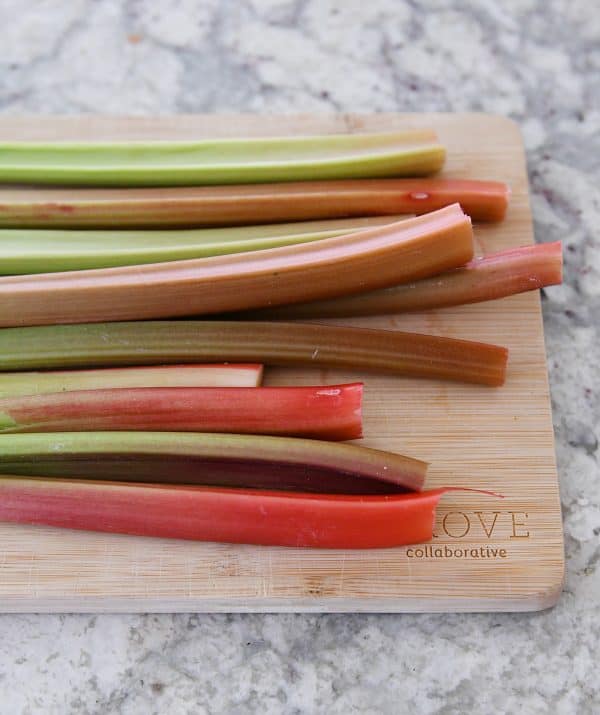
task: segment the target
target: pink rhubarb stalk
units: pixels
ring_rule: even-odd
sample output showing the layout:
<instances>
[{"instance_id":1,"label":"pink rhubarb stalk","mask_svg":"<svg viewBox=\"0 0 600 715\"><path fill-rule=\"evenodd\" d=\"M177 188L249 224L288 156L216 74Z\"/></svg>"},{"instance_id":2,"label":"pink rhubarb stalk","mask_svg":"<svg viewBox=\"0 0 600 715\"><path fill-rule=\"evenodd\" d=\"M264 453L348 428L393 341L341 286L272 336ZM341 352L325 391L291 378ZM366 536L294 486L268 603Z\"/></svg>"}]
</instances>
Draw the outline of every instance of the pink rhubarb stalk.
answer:
<instances>
[{"instance_id":1,"label":"pink rhubarb stalk","mask_svg":"<svg viewBox=\"0 0 600 715\"><path fill-rule=\"evenodd\" d=\"M492 300L561 283L562 279L562 250L559 242L510 249L472 260L463 267L454 269L426 279L356 295L289 306L253 311L244 315L257 319L305 319L327 317L342 317L390 314L441 308Z\"/></svg>"},{"instance_id":2,"label":"pink rhubarb stalk","mask_svg":"<svg viewBox=\"0 0 600 715\"><path fill-rule=\"evenodd\" d=\"M205 226L227 226L394 214L423 214L457 202L474 221L501 221L504 217L510 194L508 186L502 182L435 178L431 179L410 178L406 179L359 179L231 186L97 189L51 189L36 187L35 193L22 189L0 189L0 227L99 228L151 228Z\"/></svg>"}]
</instances>

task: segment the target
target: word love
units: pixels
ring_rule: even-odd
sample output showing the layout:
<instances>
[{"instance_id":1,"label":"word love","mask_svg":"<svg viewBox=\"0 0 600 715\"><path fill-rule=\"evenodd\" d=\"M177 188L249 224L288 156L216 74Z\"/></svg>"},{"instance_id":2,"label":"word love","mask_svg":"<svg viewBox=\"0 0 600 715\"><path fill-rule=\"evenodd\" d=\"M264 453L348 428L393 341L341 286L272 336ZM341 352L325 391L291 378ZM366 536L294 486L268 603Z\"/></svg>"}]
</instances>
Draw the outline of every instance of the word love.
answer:
<instances>
[{"instance_id":1,"label":"word love","mask_svg":"<svg viewBox=\"0 0 600 715\"><path fill-rule=\"evenodd\" d=\"M435 531L433 535L434 538L445 537L460 539L468 536L490 539L501 536L506 536L510 539L525 539L530 538L530 532L528 528L528 516L527 512L509 511L449 511L443 515L440 513Z\"/></svg>"}]
</instances>

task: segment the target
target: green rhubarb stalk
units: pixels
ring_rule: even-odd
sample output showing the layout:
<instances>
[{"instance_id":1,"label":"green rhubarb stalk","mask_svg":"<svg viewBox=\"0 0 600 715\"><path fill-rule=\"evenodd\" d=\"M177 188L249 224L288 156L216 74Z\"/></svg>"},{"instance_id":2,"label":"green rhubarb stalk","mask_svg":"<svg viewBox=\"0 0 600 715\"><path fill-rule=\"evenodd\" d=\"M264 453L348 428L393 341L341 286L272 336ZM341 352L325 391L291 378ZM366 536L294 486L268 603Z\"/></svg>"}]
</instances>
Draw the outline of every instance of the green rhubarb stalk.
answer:
<instances>
[{"instance_id":1,"label":"green rhubarb stalk","mask_svg":"<svg viewBox=\"0 0 600 715\"><path fill-rule=\"evenodd\" d=\"M262 381L262 364L182 364L165 366L149 367L111 368L94 370L73 370L6 373L0 374L0 398L28 395L36 395L86 390L95 390L139 388L226 387L257 387Z\"/></svg>"},{"instance_id":2,"label":"green rhubarb stalk","mask_svg":"<svg viewBox=\"0 0 600 715\"><path fill-rule=\"evenodd\" d=\"M0 144L0 182L13 183L142 186L146 185L235 184L281 181L425 175L438 171L444 163L445 151L431 130L408 130L390 133L246 138L216 138L189 142L163 141L116 143L57 142L53 143L12 142Z\"/></svg>"},{"instance_id":3,"label":"green rhubarb stalk","mask_svg":"<svg viewBox=\"0 0 600 715\"><path fill-rule=\"evenodd\" d=\"M187 230L108 230L104 231L80 230L8 229L0 230L0 275L15 275L114 267L200 258L281 247L354 233L365 228L389 224L402 218L398 216L332 220L224 228Z\"/></svg>"},{"instance_id":4,"label":"green rhubarb stalk","mask_svg":"<svg viewBox=\"0 0 600 715\"><path fill-rule=\"evenodd\" d=\"M498 386L504 383L508 351L502 347L476 342L396 331L366 329L314 324L215 320L211 321L145 321L11 328L0 330L0 370L25 370L44 368L176 363L188 361L246 361L285 366L328 367L363 370L418 377L438 378Z\"/></svg>"},{"instance_id":5,"label":"green rhubarb stalk","mask_svg":"<svg viewBox=\"0 0 600 715\"><path fill-rule=\"evenodd\" d=\"M248 435L169 432L123 432L71 432L24 434L0 434L0 473L31 476L77 477L89 479L208 485L341 493L395 492L422 489L428 464L408 457L345 443L296 438Z\"/></svg>"}]
</instances>

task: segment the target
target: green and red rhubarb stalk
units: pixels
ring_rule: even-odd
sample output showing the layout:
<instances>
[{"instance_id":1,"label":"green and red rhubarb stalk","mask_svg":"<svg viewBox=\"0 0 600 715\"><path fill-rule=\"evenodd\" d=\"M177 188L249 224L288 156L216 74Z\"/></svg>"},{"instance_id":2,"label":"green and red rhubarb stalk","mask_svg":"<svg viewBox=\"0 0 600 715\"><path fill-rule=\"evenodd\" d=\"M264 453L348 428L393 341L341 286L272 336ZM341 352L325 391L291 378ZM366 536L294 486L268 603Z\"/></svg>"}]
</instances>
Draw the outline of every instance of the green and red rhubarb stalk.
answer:
<instances>
[{"instance_id":1,"label":"green and red rhubarb stalk","mask_svg":"<svg viewBox=\"0 0 600 715\"><path fill-rule=\"evenodd\" d=\"M286 437L178 432L62 432L64 433L0 434L0 473L14 475L171 483L335 493L394 493L422 488L427 467L424 462L404 456L344 443Z\"/></svg>"},{"instance_id":2,"label":"green and red rhubarb stalk","mask_svg":"<svg viewBox=\"0 0 600 715\"><path fill-rule=\"evenodd\" d=\"M211 321L147 321L0 329L0 371L79 367L226 361L239 362L257 362L269 365L343 368L349 370L378 372L415 377L437 378L496 386L502 385L505 379L508 351L502 346L413 333L314 324L215 320Z\"/></svg>"}]
</instances>

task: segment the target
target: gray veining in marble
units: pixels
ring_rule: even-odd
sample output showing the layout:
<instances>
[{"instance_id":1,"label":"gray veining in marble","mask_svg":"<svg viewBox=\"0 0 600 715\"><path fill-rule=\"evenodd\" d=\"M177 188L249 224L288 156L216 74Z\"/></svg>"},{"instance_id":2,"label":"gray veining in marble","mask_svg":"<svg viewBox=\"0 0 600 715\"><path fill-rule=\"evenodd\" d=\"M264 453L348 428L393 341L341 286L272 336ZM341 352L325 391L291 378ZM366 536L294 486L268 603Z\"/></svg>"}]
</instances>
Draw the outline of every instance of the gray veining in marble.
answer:
<instances>
[{"instance_id":1,"label":"gray veining in marble","mask_svg":"<svg viewBox=\"0 0 600 715\"><path fill-rule=\"evenodd\" d=\"M527 147L538 241L565 240L566 283L545 295L544 311L566 534L567 585L559 605L550 612L528 615L318 616L312 615L0 616L0 715L170 714L418 713L444 715L471 713L600 713L600 687L597 668L600 634L600 501L598 451L600 404L600 247L600 11L597 0L419 1L379 0L131 0L0 0L0 111L7 113L160 113L214 111L313 111L476 110L508 114L522 126Z\"/></svg>"}]
</instances>

